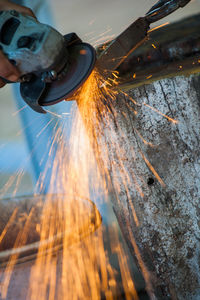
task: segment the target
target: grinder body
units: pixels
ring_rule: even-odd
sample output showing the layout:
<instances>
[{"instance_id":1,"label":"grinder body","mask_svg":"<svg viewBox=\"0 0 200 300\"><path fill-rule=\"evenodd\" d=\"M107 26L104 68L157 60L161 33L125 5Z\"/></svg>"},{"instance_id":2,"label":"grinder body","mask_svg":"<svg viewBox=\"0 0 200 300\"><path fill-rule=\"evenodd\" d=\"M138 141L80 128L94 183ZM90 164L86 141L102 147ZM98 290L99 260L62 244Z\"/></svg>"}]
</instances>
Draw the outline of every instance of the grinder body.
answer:
<instances>
[{"instance_id":1,"label":"grinder body","mask_svg":"<svg viewBox=\"0 0 200 300\"><path fill-rule=\"evenodd\" d=\"M33 109L38 112L44 113L46 111L40 106L50 105L54 104L72 95L73 92L80 87L90 74L94 66L96 56L95 51L91 45L84 43L73 33L64 36L50 26L39 22L34 18L30 16L25 16L15 11L2 11L0 14L0 46L2 51L9 61L18 68L21 75L19 79L21 95L28 105Z\"/></svg>"}]
</instances>

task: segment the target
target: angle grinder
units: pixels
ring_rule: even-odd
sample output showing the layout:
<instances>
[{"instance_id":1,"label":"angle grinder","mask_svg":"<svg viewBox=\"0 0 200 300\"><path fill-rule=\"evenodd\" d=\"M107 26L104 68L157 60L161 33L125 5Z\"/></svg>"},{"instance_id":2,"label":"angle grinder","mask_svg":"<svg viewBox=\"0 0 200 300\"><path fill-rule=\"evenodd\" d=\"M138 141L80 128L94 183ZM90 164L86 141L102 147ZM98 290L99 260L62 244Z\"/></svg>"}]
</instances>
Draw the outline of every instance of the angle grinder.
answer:
<instances>
[{"instance_id":1,"label":"angle grinder","mask_svg":"<svg viewBox=\"0 0 200 300\"><path fill-rule=\"evenodd\" d=\"M82 42L80 38L75 33L71 33L64 36L56 30L50 26L39 22L34 18L30 16L25 16L16 11L0 11L0 46L1 50L10 62L17 67L21 75L19 79L20 85L20 93L25 102L35 111L41 113L45 113L45 110L41 107L55 104L71 96L88 78L94 67L96 59L96 54L95 50L91 45Z\"/></svg>"}]
</instances>

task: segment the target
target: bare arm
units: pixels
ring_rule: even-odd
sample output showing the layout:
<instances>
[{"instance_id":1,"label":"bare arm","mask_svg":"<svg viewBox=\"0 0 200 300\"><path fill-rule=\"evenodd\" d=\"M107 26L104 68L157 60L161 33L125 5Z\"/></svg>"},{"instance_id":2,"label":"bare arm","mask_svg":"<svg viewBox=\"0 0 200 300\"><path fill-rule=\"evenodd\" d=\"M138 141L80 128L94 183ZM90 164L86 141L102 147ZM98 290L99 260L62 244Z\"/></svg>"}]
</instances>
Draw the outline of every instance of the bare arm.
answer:
<instances>
[{"instance_id":1,"label":"bare arm","mask_svg":"<svg viewBox=\"0 0 200 300\"><path fill-rule=\"evenodd\" d=\"M17 81L20 75L19 72L16 67L12 65L2 52L1 50L0 53L0 77L2 77L10 81ZM23 6L18 5L7 0L0 0L0 11L11 10L15 10L25 15L29 15L33 17L35 17L35 16L31 9L28 8ZM6 84L5 83L1 78L0 80L0 88L4 86Z\"/></svg>"}]
</instances>

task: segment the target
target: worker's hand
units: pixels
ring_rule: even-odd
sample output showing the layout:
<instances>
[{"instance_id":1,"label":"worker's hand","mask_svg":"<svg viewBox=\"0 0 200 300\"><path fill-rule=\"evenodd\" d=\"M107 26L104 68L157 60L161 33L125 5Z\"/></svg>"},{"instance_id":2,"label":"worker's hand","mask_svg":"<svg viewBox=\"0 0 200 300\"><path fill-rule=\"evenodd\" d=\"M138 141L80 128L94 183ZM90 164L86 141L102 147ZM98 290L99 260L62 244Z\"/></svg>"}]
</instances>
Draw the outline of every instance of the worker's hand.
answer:
<instances>
[{"instance_id":1,"label":"worker's hand","mask_svg":"<svg viewBox=\"0 0 200 300\"><path fill-rule=\"evenodd\" d=\"M16 67L13 66L7 59L1 51L0 52L0 77L2 77L10 81L14 82L18 81L18 79L20 76L20 74ZM1 78L0 81L0 88L2 88L6 83Z\"/></svg>"},{"instance_id":2,"label":"worker's hand","mask_svg":"<svg viewBox=\"0 0 200 300\"><path fill-rule=\"evenodd\" d=\"M12 65L2 52L1 50L0 53L0 76L10 81L15 82L17 81L20 76L20 74L16 67ZM31 9L27 8L28 7L21 6L6 0L0 0L0 11L11 10L15 10L21 13L22 14L31 16L35 18L35 16ZM6 83L0 78L0 88L4 86Z\"/></svg>"},{"instance_id":3,"label":"worker's hand","mask_svg":"<svg viewBox=\"0 0 200 300\"><path fill-rule=\"evenodd\" d=\"M0 11L13 10L15 10L22 14L31 16L35 18L36 18L34 14L30 8L24 6L18 5L7 0L0 0Z\"/></svg>"}]
</instances>

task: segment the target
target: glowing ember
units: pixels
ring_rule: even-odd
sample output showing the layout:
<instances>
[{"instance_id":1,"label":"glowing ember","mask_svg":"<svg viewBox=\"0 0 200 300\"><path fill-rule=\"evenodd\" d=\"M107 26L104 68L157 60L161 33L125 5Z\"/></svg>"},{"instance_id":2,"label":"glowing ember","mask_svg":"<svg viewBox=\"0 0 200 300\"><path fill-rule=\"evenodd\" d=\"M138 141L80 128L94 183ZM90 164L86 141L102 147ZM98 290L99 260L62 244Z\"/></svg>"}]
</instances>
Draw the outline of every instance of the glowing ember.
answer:
<instances>
[{"instance_id":1,"label":"glowing ember","mask_svg":"<svg viewBox=\"0 0 200 300\"><path fill-rule=\"evenodd\" d=\"M133 74L133 79L137 78L136 77L136 73Z\"/></svg>"},{"instance_id":2,"label":"glowing ember","mask_svg":"<svg viewBox=\"0 0 200 300\"><path fill-rule=\"evenodd\" d=\"M160 25L153 28L148 31L148 33L149 33L163 27L170 24L168 23L170 22L166 22L166 23Z\"/></svg>"}]
</instances>

